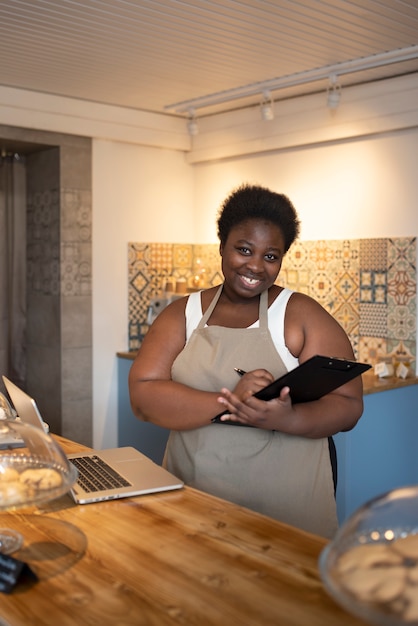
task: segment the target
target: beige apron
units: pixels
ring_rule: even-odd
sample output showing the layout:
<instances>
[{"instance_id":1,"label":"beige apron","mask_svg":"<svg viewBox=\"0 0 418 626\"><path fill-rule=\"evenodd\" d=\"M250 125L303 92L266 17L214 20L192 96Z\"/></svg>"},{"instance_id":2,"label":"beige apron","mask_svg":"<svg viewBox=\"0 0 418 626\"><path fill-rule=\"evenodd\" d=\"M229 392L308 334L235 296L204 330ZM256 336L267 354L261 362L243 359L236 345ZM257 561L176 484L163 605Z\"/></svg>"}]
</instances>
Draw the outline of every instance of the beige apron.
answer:
<instances>
[{"instance_id":1,"label":"beige apron","mask_svg":"<svg viewBox=\"0 0 418 626\"><path fill-rule=\"evenodd\" d=\"M183 431L171 431L163 464L187 484L290 524L326 537L332 537L337 528L336 506L328 442L327 438L311 439L249 427L211 423L204 427ZM229 328L217 326L205 326L221 294L222 285L184 348L172 366L172 379L192 387L208 391L219 391L223 385L233 390L237 381L236 366L246 371L264 367L277 377L285 373L286 368L275 347L268 328L268 292L261 294L259 312L259 328Z\"/></svg>"}]
</instances>

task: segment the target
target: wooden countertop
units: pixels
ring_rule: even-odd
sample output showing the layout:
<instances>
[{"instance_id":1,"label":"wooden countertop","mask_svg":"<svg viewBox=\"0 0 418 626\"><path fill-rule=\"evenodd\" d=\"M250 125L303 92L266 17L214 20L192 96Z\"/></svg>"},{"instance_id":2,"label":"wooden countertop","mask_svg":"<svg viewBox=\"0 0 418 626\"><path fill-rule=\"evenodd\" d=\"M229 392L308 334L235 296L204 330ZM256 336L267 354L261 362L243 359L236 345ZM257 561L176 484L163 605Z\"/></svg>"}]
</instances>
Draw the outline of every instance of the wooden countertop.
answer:
<instances>
[{"instance_id":1,"label":"wooden countertop","mask_svg":"<svg viewBox=\"0 0 418 626\"><path fill-rule=\"evenodd\" d=\"M402 388L418 384L418 377L414 376L408 376L405 380L394 376L390 377L380 378L372 373L367 372L362 375L363 383L364 395L367 395L379 392Z\"/></svg>"},{"instance_id":2,"label":"wooden countertop","mask_svg":"<svg viewBox=\"0 0 418 626\"><path fill-rule=\"evenodd\" d=\"M418 384L418 377L414 376L409 376L405 379L394 377L380 378L370 371L362 375L364 395L367 395L379 392L402 388L404 387ZM117 353L117 357L134 361L137 351L128 351L124 352L122 351Z\"/></svg>"},{"instance_id":3,"label":"wooden countertop","mask_svg":"<svg viewBox=\"0 0 418 626\"><path fill-rule=\"evenodd\" d=\"M40 625L61 626L87 625L138 626L192 625L271 626L364 626L364 622L349 615L328 596L320 580L317 562L325 540L196 490L186 487L179 491L78 506L67 495L42 507L0 514L0 526L16 528L24 534L25 544L15 556L28 564L38 575L38 582L20 581L11 594L2 594L0 606L0 617L12 626ZM78 451L84 447L57 437L66 453Z\"/></svg>"},{"instance_id":4,"label":"wooden countertop","mask_svg":"<svg viewBox=\"0 0 418 626\"><path fill-rule=\"evenodd\" d=\"M134 360L136 356L138 351L137 350L133 350L131 351L123 351L117 352L117 356L120 358L126 359L129 360Z\"/></svg>"}]
</instances>

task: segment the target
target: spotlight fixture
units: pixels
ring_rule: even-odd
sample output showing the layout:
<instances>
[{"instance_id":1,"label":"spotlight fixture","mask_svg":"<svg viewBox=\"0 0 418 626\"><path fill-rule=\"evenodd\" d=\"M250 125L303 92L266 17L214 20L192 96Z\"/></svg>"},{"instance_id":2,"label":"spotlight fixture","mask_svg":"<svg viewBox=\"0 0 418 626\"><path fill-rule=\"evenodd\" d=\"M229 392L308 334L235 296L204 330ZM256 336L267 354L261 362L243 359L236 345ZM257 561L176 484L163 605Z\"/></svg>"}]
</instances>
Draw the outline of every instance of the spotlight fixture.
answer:
<instances>
[{"instance_id":1,"label":"spotlight fixture","mask_svg":"<svg viewBox=\"0 0 418 626\"><path fill-rule=\"evenodd\" d=\"M263 98L260 104L261 114L263 121L270 121L274 119L273 103L270 92L266 89L263 93Z\"/></svg>"},{"instance_id":2,"label":"spotlight fixture","mask_svg":"<svg viewBox=\"0 0 418 626\"><path fill-rule=\"evenodd\" d=\"M187 127L189 135L193 137L194 136L195 136L199 133L199 129L197 121L195 117L195 114L194 109L190 109L189 112L189 118L187 123Z\"/></svg>"},{"instance_id":3,"label":"spotlight fixture","mask_svg":"<svg viewBox=\"0 0 418 626\"><path fill-rule=\"evenodd\" d=\"M327 100L328 108L334 110L338 107L340 102L341 96L341 86L338 82L338 78L335 74L331 74L329 78L329 85L327 89Z\"/></svg>"}]
</instances>

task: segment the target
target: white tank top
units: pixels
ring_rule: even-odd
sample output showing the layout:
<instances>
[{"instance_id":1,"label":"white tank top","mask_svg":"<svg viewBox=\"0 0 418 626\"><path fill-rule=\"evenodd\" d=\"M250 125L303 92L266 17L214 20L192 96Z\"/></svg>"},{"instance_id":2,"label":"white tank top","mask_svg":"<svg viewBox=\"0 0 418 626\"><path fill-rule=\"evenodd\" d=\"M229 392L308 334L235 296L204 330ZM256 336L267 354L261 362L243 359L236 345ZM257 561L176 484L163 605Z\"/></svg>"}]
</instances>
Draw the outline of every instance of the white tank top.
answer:
<instances>
[{"instance_id":1,"label":"white tank top","mask_svg":"<svg viewBox=\"0 0 418 626\"><path fill-rule=\"evenodd\" d=\"M294 291L284 288L272 303L268 309L268 326L273 342L285 365L289 371L295 368L299 363L297 358L293 356L285 344L284 329L284 323L287 304ZM186 344L192 333L197 327L203 315L201 303L201 291L192 293L188 297L185 313L186 317ZM248 328L255 328L259 327L259 320L258 320Z\"/></svg>"}]
</instances>

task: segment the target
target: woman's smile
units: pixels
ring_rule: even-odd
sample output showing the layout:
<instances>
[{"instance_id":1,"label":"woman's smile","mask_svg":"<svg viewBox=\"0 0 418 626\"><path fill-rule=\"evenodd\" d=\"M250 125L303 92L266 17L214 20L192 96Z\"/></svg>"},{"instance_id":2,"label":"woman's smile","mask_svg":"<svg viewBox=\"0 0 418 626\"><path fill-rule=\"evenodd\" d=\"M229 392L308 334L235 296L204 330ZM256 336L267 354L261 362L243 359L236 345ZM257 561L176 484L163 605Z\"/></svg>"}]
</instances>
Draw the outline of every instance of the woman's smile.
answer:
<instances>
[{"instance_id":1,"label":"woman's smile","mask_svg":"<svg viewBox=\"0 0 418 626\"><path fill-rule=\"evenodd\" d=\"M254 287L258 286L261 282L261 280L259 279L252 278L244 275L240 275L241 280L248 286L250 287Z\"/></svg>"}]
</instances>

